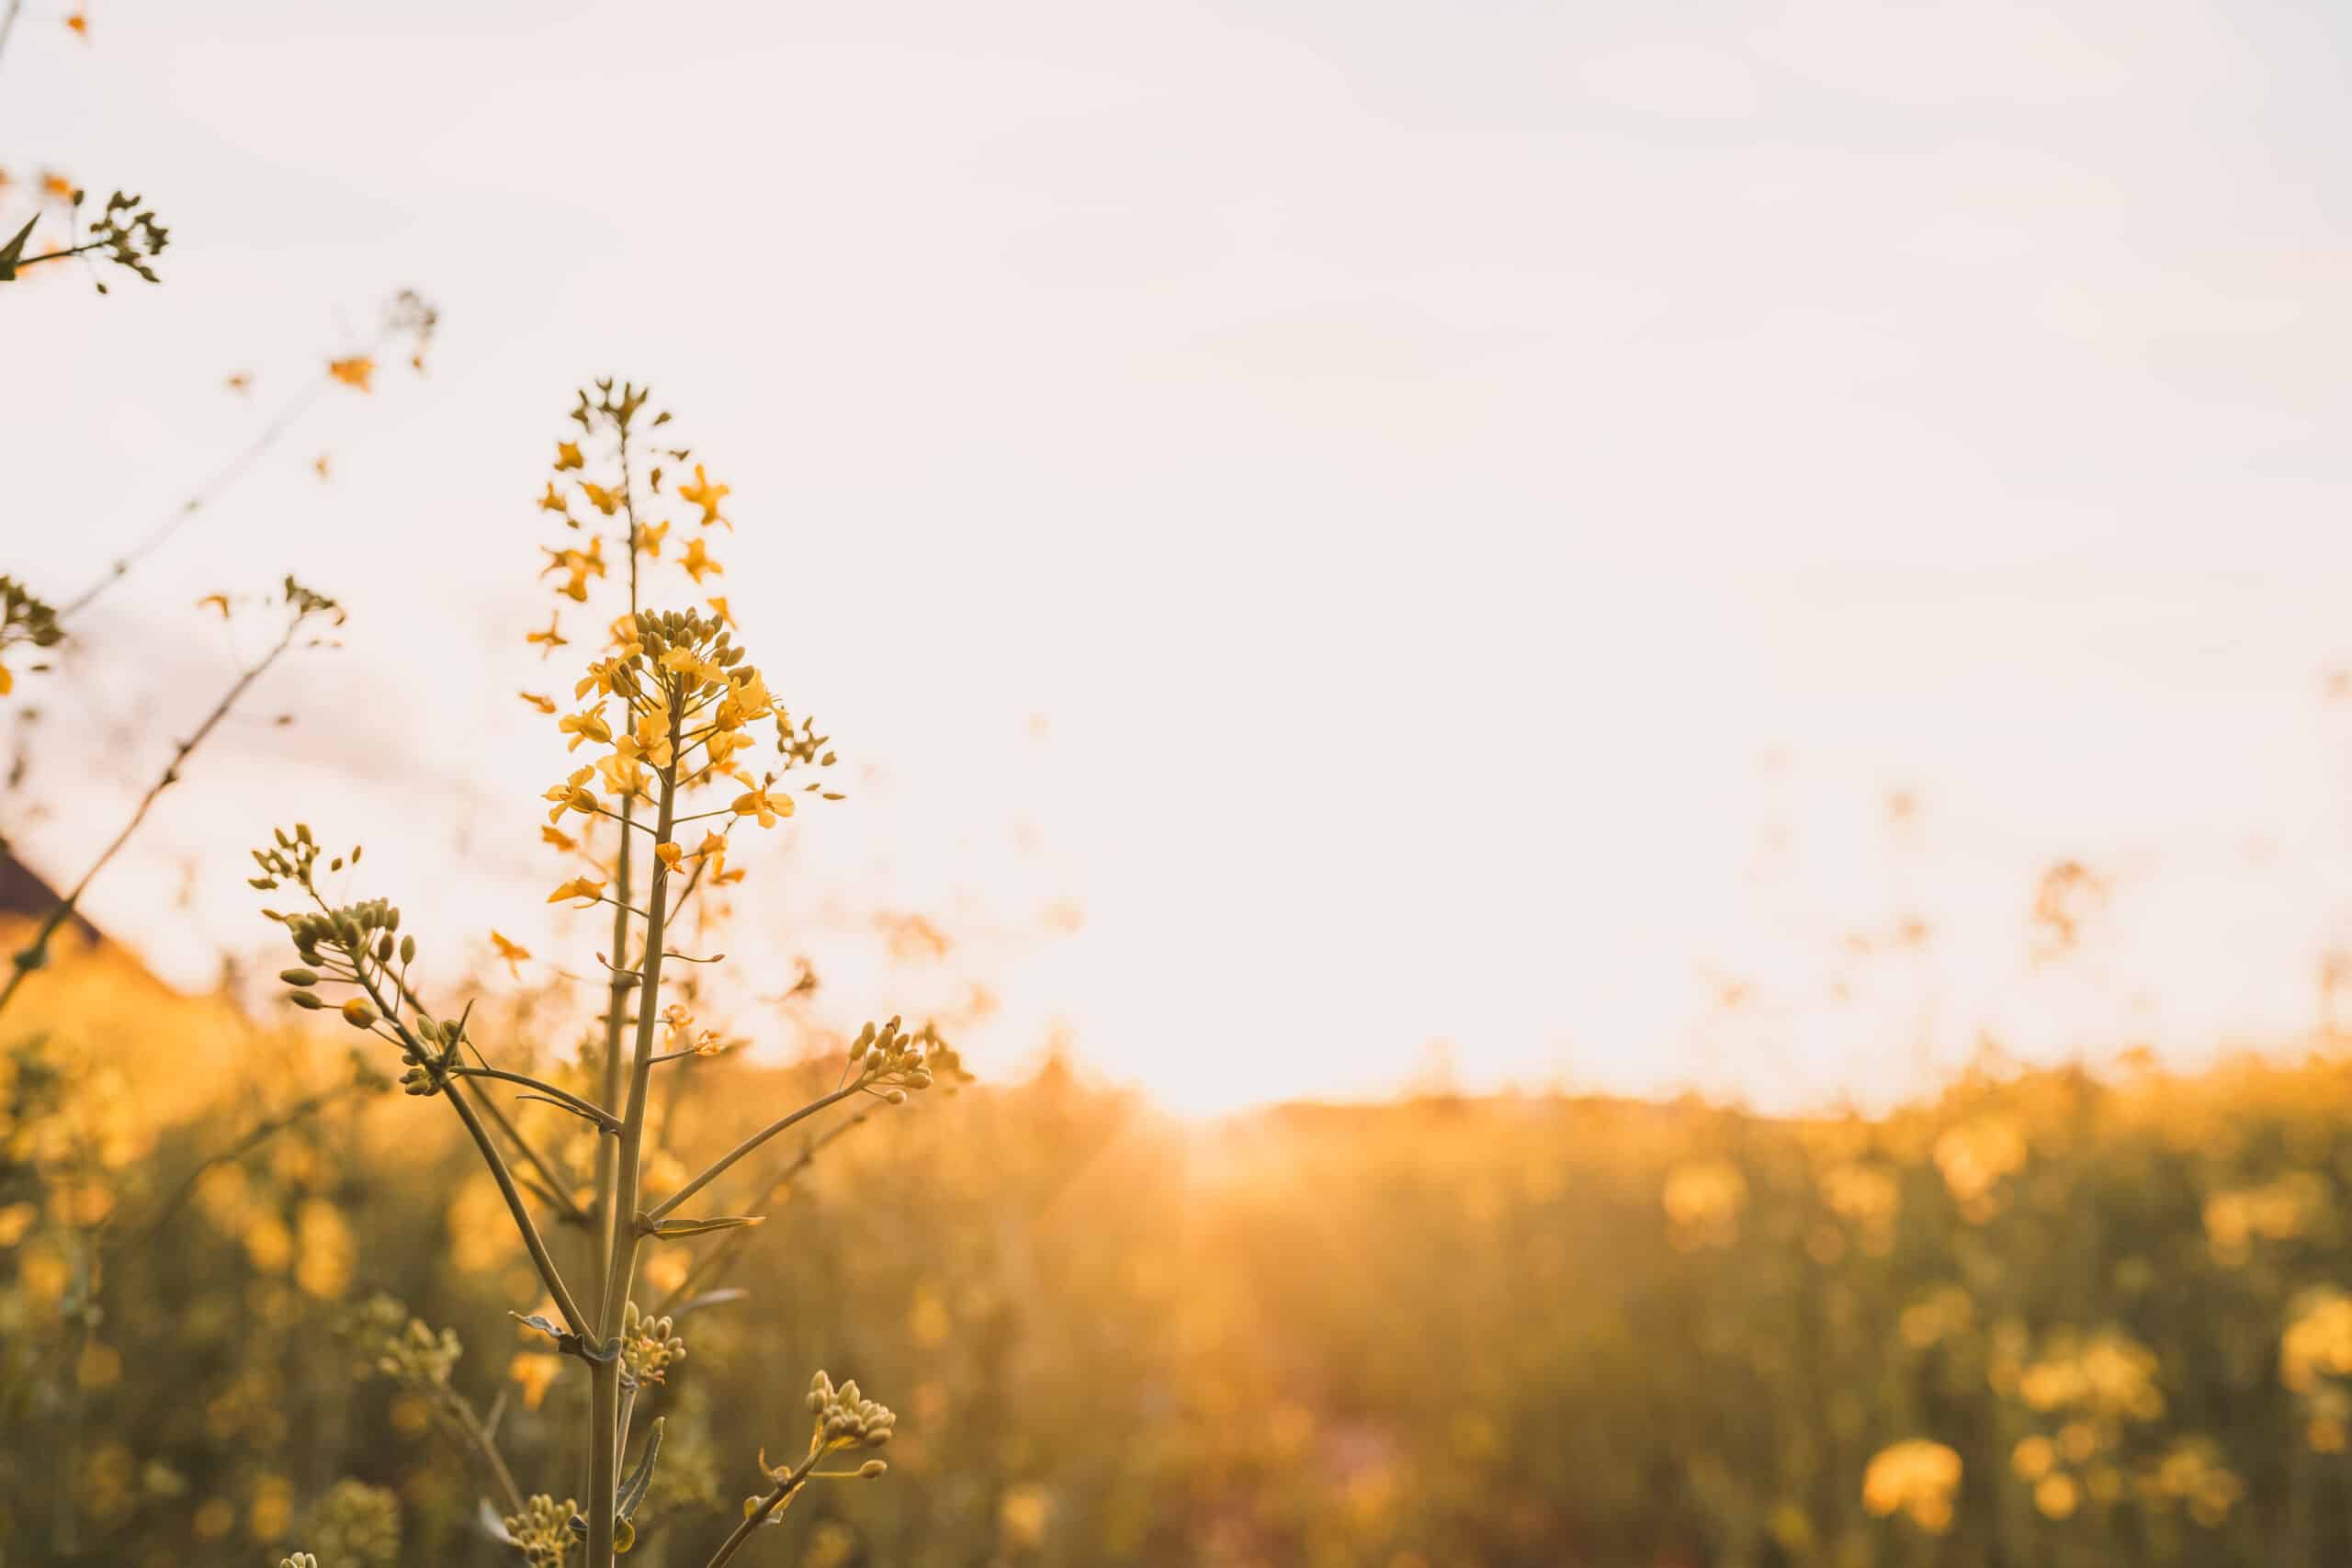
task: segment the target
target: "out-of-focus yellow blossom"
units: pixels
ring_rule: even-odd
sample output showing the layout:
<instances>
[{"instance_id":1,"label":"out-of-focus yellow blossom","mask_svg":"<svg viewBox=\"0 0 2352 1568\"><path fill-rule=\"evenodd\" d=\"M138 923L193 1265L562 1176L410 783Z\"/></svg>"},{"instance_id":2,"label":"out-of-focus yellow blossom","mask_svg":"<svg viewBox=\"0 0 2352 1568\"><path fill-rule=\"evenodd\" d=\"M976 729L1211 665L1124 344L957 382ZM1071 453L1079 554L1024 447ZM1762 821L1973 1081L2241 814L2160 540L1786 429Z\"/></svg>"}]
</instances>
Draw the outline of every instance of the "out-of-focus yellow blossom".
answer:
<instances>
[{"instance_id":1,"label":"out-of-focus yellow blossom","mask_svg":"<svg viewBox=\"0 0 2352 1568\"><path fill-rule=\"evenodd\" d=\"M2322 1379L2352 1376L2352 1296L2333 1288L2320 1288L2299 1297L2281 1341L2280 1375L2283 1385L2293 1392L2311 1393Z\"/></svg>"},{"instance_id":2,"label":"out-of-focus yellow blossom","mask_svg":"<svg viewBox=\"0 0 2352 1568\"><path fill-rule=\"evenodd\" d=\"M1949 1529L1953 1520L1953 1500L1962 1477L1962 1461L1958 1452L1945 1444L1917 1438L1895 1443L1874 1455L1864 1471L1862 1502L1868 1512L1882 1518L1904 1511L1922 1529L1938 1535Z\"/></svg>"},{"instance_id":3,"label":"out-of-focus yellow blossom","mask_svg":"<svg viewBox=\"0 0 2352 1568\"><path fill-rule=\"evenodd\" d=\"M1688 1248L1728 1245L1736 1238L1738 1219L1748 1200L1747 1180L1737 1167L1722 1159L1680 1164L1668 1174L1660 1200L1671 1224L1669 1237L1678 1247Z\"/></svg>"},{"instance_id":4,"label":"out-of-focus yellow blossom","mask_svg":"<svg viewBox=\"0 0 2352 1568\"><path fill-rule=\"evenodd\" d=\"M2022 1128L2014 1117L1994 1112L1948 1129L1935 1143L1934 1158L1952 1196L1962 1204L1964 1215L1976 1221L1989 1216L1988 1203L1998 1182L2024 1167L2030 1149Z\"/></svg>"},{"instance_id":5,"label":"out-of-focus yellow blossom","mask_svg":"<svg viewBox=\"0 0 2352 1568\"><path fill-rule=\"evenodd\" d=\"M553 716L558 710L558 705L551 696L525 691L518 691L517 695L527 704L545 715Z\"/></svg>"},{"instance_id":6,"label":"out-of-focus yellow blossom","mask_svg":"<svg viewBox=\"0 0 2352 1568\"><path fill-rule=\"evenodd\" d=\"M526 635L526 643L543 647L542 658L551 653L555 648L567 645L570 640L560 635L559 619L551 615L549 626L542 631L533 631Z\"/></svg>"},{"instance_id":7,"label":"out-of-focus yellow blossom","mask_svg":"<svg viewBox=\"0 0 2352 1568\"><path fill-rule=\"evenodd\" d=\"M548 1391L558 1379L561 1369L559 1357L539 1352L526 1351L517 1353L509 1363L508 1375L520 1388L525 1407L533 1411L540 1408Z\"/></svg>"},{"instance_id":8,"label":"out-of-focus yellow blossom","mask_svg":"<svg viewBox=\"0 0 2352 1568\"><path fill-rule=\"evenodd\" d=\"M725 570L721 564L708 557L703 539L698 537L690 540L679 560L679 565L698 585L706 573L723 574Z\"/></svg>"},{"instance_id":9,"label":"out-of-focus yellow blossom","mask_svg":"<svg viewBox=\"0 0 2352 1568\"><path fill-rule=\"evenodd\" d=\"M493 928L489 933L491 941L500 958L508 964L511 976L519 979L519 963L533 957L529 949L508 939Z\"/></svg>"},{"instance_id":10,"label":"out-of-focus yellow blossom","mask_svg":"<svg viewBox=\"0 0 2352 1568\"><path fill-rule=\"evenodd\" d=\"M370 390L370 379L376 366L373 358L367 355L354 355L330 361L327 371L334 379L365 392Z\"/></svg>"},{"instance_id":11,"label":"out-of-focus yellow blossom","mask_svg":"<svg viewBox=\"0 0 2352 1568\"><path fill-rule=\"evenodd\" d=\"M696 463L695 469L695 480L691 483L681 482L677 489L678 497L686 502L702 508L701 525L706 527L713 524L723 524L731 530L731 524L720 515L719 503L730 491L730 488L722 484L713 484L707 479L702 464Z\"/></svg>"},{"instance_id":12,"label":"out-of-focus yellow blossom","mask_svg":"<svg viewBox=\"0 0 2352 1568\"><path fill-rule=\"evenodd\" d=\"M584 459L578 445L573 442L559 442L554 468L557 472L582 469L584 466Z\"/></svg>"}]
</instances>

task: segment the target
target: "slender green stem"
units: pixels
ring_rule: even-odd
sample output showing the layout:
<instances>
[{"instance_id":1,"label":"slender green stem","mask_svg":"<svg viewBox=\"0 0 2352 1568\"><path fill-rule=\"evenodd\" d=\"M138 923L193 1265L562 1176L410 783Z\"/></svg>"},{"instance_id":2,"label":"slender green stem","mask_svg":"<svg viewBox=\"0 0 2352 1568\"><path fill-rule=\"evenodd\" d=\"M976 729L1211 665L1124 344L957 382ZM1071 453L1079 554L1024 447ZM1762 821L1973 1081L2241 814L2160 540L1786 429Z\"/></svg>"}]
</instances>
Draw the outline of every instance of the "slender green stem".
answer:
<instances>
[{"instance_id":1,"label":"slender green stem","mask_svg":"<svg viewBox=\"0 0 2352 1568\"><path fill-rule=\"evenodd\" d=\"M541 1277L571 1332L584 1340L593 1337L594 1328L573 1300L523 1200L512 1174L482 1124L462 1084L452 1082L444 1090L491 1169Z\"/></svg>"},{"instance_id":2,"label":"slender green stem","mask_svg":"<svg viewBox=\"0 0 2352 1568\"><path fill-rule=\"evenodd\" d=\"M545 1158L492 1100L484 1099L480 1104L502 1135L536 1175L532 1186L571 1223L586 1224L587 1216ZM393 982L396 994L418 1013L431 1013L421 997L408 985L405 966ZM397 1018L388 1014L381 1023L391 1028L393 1043L406 1045L410 1040ZM481 1063L481 1071L495 1077L514 1077L489 1068L487 1060L469 1037L466 1043ZM532 1080L520 1080L543 1089L553 1088ZM472 1073L475 1069L460 1067L458 1072ZM356 967L349 978L359 979Z\"/></svg>"},{"instance_id":3,"label":"slender green stem","mask_svg":"<svg viewBox=\"0 0 2352 1568\"><path fill-rule=\"evenodd\" d=\"M610 1209L608 1269L601 1300L600 1344L609 1346L620 1334L623 1313L634 1278L639 1240L638 1213L648 1090L660 994L669 867L656 856L650 869L647 903L650 910L637 990L637 1030L619 1137L613 1202ZM619 1459L619 1366L616 1359L594 1367L587 1563L593 1568L610 1568ZM657 841L669 839L675 809L677 777L675 761L661 772L657 813ZM677 720L673 692L671 734L673 759Z\"/></svg>"},{"instance_id":4,"label":"slender green stem","mask_svg":"<svg viewBox=\"0 0 2352 1568\"><path fill-rule=\"evenodd\" d=\"M483 1124L463 1083L450 1080L443 1090L490 1169L537 1270L571 1333L584 1340L593 1337L593 1326L580 1311L535 1224L510 1169ZM432 1053L397 1021L398 1012L371 978L362 970L356 979L383 1018L393 1021L402 1043L421 1060ZM324 907L314 889L311 889L313 899Z\"/></svg>"},{"instance_id":5,"label":"slender green stem","mask_svg":"<svg viewBox=\"0 0 2352 1568\"><path fill-rule=\"evenodd\" d=\"M756 1509L748 1513L708 1561L706 1568L722 1568L771 1515L805 1483L824 1450L813 1452L789 1473L776 1482L760 1501Z\"/></svg>"},{"instance_id":6,"label":"slender green stem","mask_svg":"<svg viewBox=\"0 0 2352 1568\"><path fill-rule=\"evenodd\" d=\"M458 1066L451 1069L452 1076L493 1079L523 1086L555 1100L586 1118L606 1132L617 1131L618 1123L612 1116L581 1098L556 1086L529 1076L485 1066L474 1067Z\"/></svg>"},{"instance_id":7,"label":"slender green stem","mask_svg":"<svg viewBox=\"0 0 2352 1568\"><path fill-rule=\"evenodd\" d=\"M74 886L46 916L28 943L16 954L10 973L0 991L0 1012L5 1010L30 972L46 963L48 943L73 915L91 884L135 833L163 793L179 779L182 765L233 708L247 690L290 646L307 616L297 612L277 642L259 661L243 671L194 732L178 745L169 763L141 798L128 821Z\"/></svg>"},{"instance_id":8,"label":"slender green stem","mask_svg":"<svg viewBox=\"0 0 2352 1568\"><path fill-rule=\"evenodd\" d=\"M865 1090L868 1086L863 1074L856 1080L798 1109L752 1134L648 1213L647 1219L657 1222L762 1145L807 1117Z\"/></svg>"}]
</instances>

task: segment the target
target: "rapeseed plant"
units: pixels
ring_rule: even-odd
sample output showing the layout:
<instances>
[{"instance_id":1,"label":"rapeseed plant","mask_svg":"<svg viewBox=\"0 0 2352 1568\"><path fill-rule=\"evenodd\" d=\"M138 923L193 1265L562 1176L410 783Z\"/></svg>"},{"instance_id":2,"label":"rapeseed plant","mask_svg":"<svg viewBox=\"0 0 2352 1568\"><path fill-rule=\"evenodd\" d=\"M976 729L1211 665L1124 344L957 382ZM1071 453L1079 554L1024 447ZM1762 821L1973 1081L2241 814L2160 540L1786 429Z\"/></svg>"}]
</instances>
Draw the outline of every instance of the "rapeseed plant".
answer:
<instances>
[{"instance_id":1,"label":"rapeseed plant","mask_svg":"<svg viewBox=\"0 0 2352 1568\"><path fill-rule=\"evenodd\" d=\"M571 688L572 711L548 695L524 694L582 761L546 792L545 841L592 868L560 881L547 901L613 910L602 1047L579 1088L494 1062L469 1000L453 1010L428 1001L418 939L386 898L338 899L326 884L365 853L330 854L303 822L254 851L257 889L298 891L308 907L266 913L285 929L300 964L280 976L298 1009L328 1012L398 1054L406 1094L447 1101L493 1180L552 1312L514 1314L582 1366L592 1396L583 1431L587 1495L576 1505L519 1493L486 1423L447 1388L458 1343L413 1321L395 1332L396 1305L375 1308L377 1369L418 1392L479 1456L507 1506L485 1513L529 1562L606 1565L637 1537L636 1515L656 1475L663 1422L652 1422L627 1474L639 1400L687 1354L672 1306L648 1312L634 1299L645 1244L757 1226L763 1214L680 1212L744 1159L804 1121L854 1099L890 1105L963 1073L956 1055L932 1025L867 1024L845 1050L838 1087L777 1117L655 1200L647 1179L654 1156L652 1077L712 1055L722 1043L671 995L679 966L710 961L671 947L689 901L743 874L728 864L737 829L779 827L805 798L840 799L821 777L834 756L807 717L797 724L736 635L725 601L669 612L642 607L645 570L660 559L670 524L642 521L640 506L662 498L665 463L685 463L685 448L640 449L639 432L665 425L636 387L602 382L572 412L582 438L560 442L541 509L563 518L566 543L545 553L559 598L578 604L625 562L629 605ZM770 1483L711 1563L722 1563L812 1479L869 1479L883 1472L879 1459L845 1472L816 1469L824 1455L887 1442L896 1418L885 1408L819 1371L808 1398L817 1427L801 1462L763 1471ZM594 1181L585 1200L491 1097L499 1085L566 1113L595 1137ZM718 509L728 491L700 465L673 495L699 509L696 528L733 527ZM591 1237L583 1267L564 1268L532 1201ZM694 581L718 569L698 533L678 563ZM502 936L494 945L511 965L531 955ZM611 466L591 480L583 439Z\"/></svg>"}]
</instances>

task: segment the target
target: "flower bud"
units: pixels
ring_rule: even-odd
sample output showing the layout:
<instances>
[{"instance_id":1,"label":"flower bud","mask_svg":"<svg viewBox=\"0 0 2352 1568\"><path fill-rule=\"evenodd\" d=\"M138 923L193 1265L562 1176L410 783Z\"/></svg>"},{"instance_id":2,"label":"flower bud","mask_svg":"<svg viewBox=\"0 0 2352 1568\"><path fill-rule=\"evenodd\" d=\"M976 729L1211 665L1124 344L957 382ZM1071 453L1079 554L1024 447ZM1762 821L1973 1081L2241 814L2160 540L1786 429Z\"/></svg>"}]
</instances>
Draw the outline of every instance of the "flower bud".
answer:
<instances>
[{"instance_id":1,"label":"flower bud","mask_svg":"<svg viewBox=\"0 0 2352 1568\"><path fill-rule=\"evenodd\" d=\"M289 994L289 1000L298 1007L309 1010L317 1010L322 1009L325 1003L313 992L298 990Z\"/></svg>"},{"instance_id":2,"label":"flower bud","mask_svg":"<svg viewBox=\"0 0 2352 1568\"><path fill-rule=\"evenodd\" d=\"M279 978L289 986L306 987L317 985L320 977L315 972L303 968L290 968L281 972Z\"/></svg>"},{"instance_id":3,"label":"flower bud","mask_svg":"<svg viewBox=\"0 0 2352 1568\"><path fill-rule=\"evenodd\" d=\"M876 1479L886 1473L888 1467L887 1461L877 1459L868 1461L862 1464L856 1473L861 1479Z\"/></svg>"},{"instance_id":4,"label":"flower bud","mask_svg":"<svg viewBox=\"0 0 2352 1568\"><path fill-rule=\"evenodd\" d=\"M404 964L413 963L417 948L414 937L412 935L401 938L399 950L400 960Z\"/></svg>"},{"instance_id":5,"label":"flower bud","mask_svg":"<svg viewBox=\"0 0 2352 1568\"><path fill-rule=\"evenodd\" d=\"M343 1004L341 1010L345 1020L355 1028L368 1029L377 1021L379 1015L376 1010L367 998L355 996Z\"/></svg>"}]
</instances>

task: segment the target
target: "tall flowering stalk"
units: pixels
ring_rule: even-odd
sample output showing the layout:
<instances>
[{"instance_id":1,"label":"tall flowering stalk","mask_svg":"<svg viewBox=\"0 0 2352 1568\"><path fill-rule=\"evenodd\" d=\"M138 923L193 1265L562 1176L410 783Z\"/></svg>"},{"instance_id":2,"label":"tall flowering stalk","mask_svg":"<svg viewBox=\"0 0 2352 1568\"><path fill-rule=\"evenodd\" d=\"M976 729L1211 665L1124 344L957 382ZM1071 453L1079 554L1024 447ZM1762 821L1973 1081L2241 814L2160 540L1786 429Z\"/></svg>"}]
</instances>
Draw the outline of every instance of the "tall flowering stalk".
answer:
<instances>
[{"instance_id":1,"label":"tall flowering stalk","mask_svg":"<svg viewBox=\"0 0 2352 1568\"><path fill-rule=\"evenodd\" d=\"M723 881L735 828L775 829L808 793L838 799L814 775L833 759L807 719L797 727L736 637L724 599L707 607L659 612L633 606L575 683L570 713L543 694L525 698L551 716L581 764L548 791L547 840L590 865L555 887L548 901L613 911L602 1062L578 1090L500 1064L470 1030L471 1002L451 1013L427 1004L414 935L401 934L401 911L381 899L338 903L322 884L361 853L326 858L306 824L256 851L262 886L299 888L309 908L268 914L287 928L300 964L282 976L298 1008L329 1010L399 1052L409 1094L446 1100L491 1173L556 1315L515 1314L585 1366L587 1498L576 1505L537 1494L499 1517L501 1534L535 1563L564 1562L574 1544L599 1568L631 1543L660 1453L662 1422L650 1425L630 1465L638 1395L686 1351L673 1319L634 1300L643 1243L756 1226L762 1214L679 1213L749 1156L801 1122L854 1099L898 1104L962 1066L933 1030L868 1024L848 1049L837 1089L780 1115L655 1202L644 1190L654 1126L648 1101L654 1074L710 1054L715 1039L664 993L675 964L707 961L672 949L680 914L699 888ZM651 467L638 495L631 447L644 393L605 383L574 412L584 434L610 437L617 470L611 483L574 479L588 515L573 516L570 494L553 479L541 504L582 539L548 553L562 598L586 604L590 581L608 572L599 518L625 531L612 560L627 559L632 602L639 591L640 562L659 558L668 524L639 521L640 503L661 500L662 468ZM820 1373L809 1396L817 1425L806 1457L778 1470L761 1463L765 1484L713 1563L725 1562L812 1478L870 1479L883 1472L878 1458L843 1471L816 1468L824 1456L887 1442L895 1420L888 1410ZM582 1206L555 1166L500 1112L492 1093L511 1089L570 1114L598 1139L594 1197ZM594 1240L586 1269L567 1270L542 1230L533 1204L584 1225ZM697 469L675 492L715 525L725 492ZM718 568L698 532L678 561L696 581ZM587 456L571 441L558 446L558 475L584 471ZM519 1495L493 1445L483 1445L508 1506ZM608 860L585 842L590 829L616 835ZM551 650L567 643L557 620L532 639ZM510 962L530 956L519 944L496 939Z\"/></svg>"}]
</instances>

